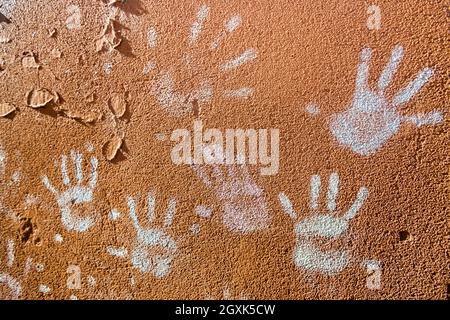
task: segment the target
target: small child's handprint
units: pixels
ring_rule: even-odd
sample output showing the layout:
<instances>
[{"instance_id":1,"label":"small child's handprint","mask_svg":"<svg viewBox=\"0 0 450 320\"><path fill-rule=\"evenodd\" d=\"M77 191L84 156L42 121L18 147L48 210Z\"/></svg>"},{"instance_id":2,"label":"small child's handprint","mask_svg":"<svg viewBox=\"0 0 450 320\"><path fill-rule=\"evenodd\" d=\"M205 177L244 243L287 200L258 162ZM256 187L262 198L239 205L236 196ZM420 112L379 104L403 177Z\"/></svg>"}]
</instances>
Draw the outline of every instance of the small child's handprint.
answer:
<instances>
[{"instance_id":1,"label":"small child's handprint","mask_svg":"<svg viewBox=\"0 0 450 320\"><path fill-rule=\"evenodd\" d=\"M360 63L358 67L355 92L352 103L347 110L334 116L330 125L331 131L339 143L359 154L365 156L375 153L385 142L398 132L402 122L409 122L418 126L436 124L442 121L443 117L441 112L436 111L426 114L419 114L412 116L402 116L397 109L410 101L422 88L433 74L433 69L426 68L419 72L415 79L393 97L390 102L385 95L385 91L391 82L403 57L403 47L397 45L393 50L390 60L382 73L378 82L378 89L372 90L368 84L369 66L372 52L370 48L363 49L360 56Z\"/></svg>"},{"instance_id":2,"label":"small child's handprint","mask_svg":"<svg viewBox=\"0 0 450 320\"><path fill-rule=\"evenodd\" d=\"M194 169L205 185L215 191L216 195L223 203L224 209L223 218L223 222L231 231L245 233L253 232L267 228L270 223L270 216L268 212L264 191L254 182L248 171L248 168L244 165L227 165L227 175L217 165L213 165L211 175L208 174L204 166L195 165Z\"/></svg>"},{"instance_id":3,"label":"small child's handprint","mask_svg":"<svg viewBox=\"0 0 450 320\"><path fill-rule=\"evenodd\" d=\"M131 258L133 266L143 272L151 271L155 277L160 278L164 277L169 273L171 263L175 255L177 248L177 244L164 230L171 226L176 207L176 201L173 197L169 201L163 228L143 228L139 222L136 212L136 208L135 201L132 197L128 197L128 204L130 216L137 234L135 247L133 248ZM148 209L147 215L148 222L152 223L155 216L155 198L153 194L149 192L147 201ZM149 255L151 249L154 253Z\"/></svg>"},{"instance_id":4,"label":"small child's handprint","mask_svg":"<svg viewBox=\"0 0 450 320\"><path fill-rule=\"evenodd\" d=\"M177 249L177 244L175 240L164 231L171 226L176 208L176 199L170 198L164 222L164 226L160 228L154 227L148 228L144 228L139 222L136 211L136 200L132 197L128 197L128 202L129 214L134 228L136 232L136 241L131 253L131 261L134 267L144 273L148 272L152 272L155 277L161 278L169 274L172 261L174 259ZM151 191L147 199L147 215L148 223L153 224L155 217L155 197ZM128 250L125 248L115 248L110 246L106 249L111 255L123 258L128 258ZM121 214L116 210L114 210L114 221Z\"/></svg>"},{"instance_id":5,"label":"small child's handprint","mask_svg":"<svg viewBox=\"0 0 450 320\"><path fill-rule=\"evenodd\" d=\"M69 231L85 232L94 225L95 219L91 213L96 213L92 207L93 193L97 183L97 175L98 161L96 157L92 156L90 160L91 170L89 178L85 186L83 183L83 172L82 168L83 158L82 154L72 150L71 155L75 170L75 174L76 184L72 184L69 175L67 166L68 158L65 154L61 156L61 170L63 183L66 189L62 191L57 190L52 184L46 175L42 177L42 182L55 197L61 212L61 221L65 228ZM83 217L80 214L91 214L92 215Z\"/></svg>"},{"instance_id":6,"label":"small child's handprint","mask_svg":"<svg viewBox=\"0 0 450 320\"><path fill-rule=\"evenodd\" d=\"M312 176L311 181L311 197L310 208L313 215L299 222L295 226L295 232L298 238L294 254L294 262L296 266L307 270L329 274L336 274L343 270L346 266L349 259L349 255L347 251L323 251L314 243L316 238L320 237L332 240L342 237L347 230L350 222L356 215L361 208L368 196L368 191L366 187L361 187L354 202L347 212L340 216L336 216L336 201L339 185L339 177L337 173L333 173L330 177L327 195L327 206L328 214L323 214L318 212L319 206L318 202L320 194L320 176L316 175ZM291 201L284 193L279 193L279 200L286 213L290 215L293 219L297 219L297 215L293 208Z\"/></svg>"}]
</instances>

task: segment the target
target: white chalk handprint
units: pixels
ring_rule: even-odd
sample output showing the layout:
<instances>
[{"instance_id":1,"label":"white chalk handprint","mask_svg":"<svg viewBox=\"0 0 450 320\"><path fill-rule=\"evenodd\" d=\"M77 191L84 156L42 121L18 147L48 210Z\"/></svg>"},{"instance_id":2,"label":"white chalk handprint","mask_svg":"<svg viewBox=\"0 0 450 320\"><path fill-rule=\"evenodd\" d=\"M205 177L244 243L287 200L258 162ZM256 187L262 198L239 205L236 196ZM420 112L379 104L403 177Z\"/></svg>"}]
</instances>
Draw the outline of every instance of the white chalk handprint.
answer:
<instances>
[{"instance_id":1,"label":"white chalk handprint","mask_svg":"<svg viewBox=\"0 0 450 320\"><path fill-rule=\"evenodd\" d=\"M213 189L218 197L222 202L224 207L223 222L231 231L243 233L249 233L265 229L269 226L271 220L268 211L264 191L253 180L248 171L248 168L244 165L227 165L227 175L217 165L213 165L211 174L209 175L205 166L194 165L194 170L208 188Z\"/></svg>"},{"instance_id":2,"label":"white chalk handprint","mask_svg":"<svg viewBox=\"0 0 450 320\"><path fill-rule=\"evenodd\" d=\"M167 275L170 270L170 265L174 257L177 247L176 242L162 230L157 228L143 228L140 224L136 214L135 205L135 200L130 196L128 199L129 213L137 234L137 243L132 251L132 265L143 272L151 271L155 277L161 278ZM176 200L172 198L169 201L164 226L165 229L171 226L176 207ZM150 193L148 196L148 221L153 223L155 207L155 197ZM163 251L149 257L149 246Z\"/></svg>"},{"instance_id":3,"label":"white chalk handprint","mask_svg":"<svg viewBox=\"0 0 450 320\"><path fill-rule=\"evenodd\" d=\"M133 266L144 273L151 272L155 277L160 278L164 277L169 274L171 265L177 250L177 244L175 240L167 234L166 230L172 225L173 219L176 209L176 199L170 198L163 227L156 227L144 228L140 223L136 211L136 200L132 197L128 197L128 202L129 214L134 228L136 232L136 241L131 253L131 261ZM151 191L147 199L147 215L148 223L153 224L155 217L155 197ZM115 248L110 246L106 249L111 255L123 258L128 257L128 250L124 248Z\"/></svg>"},{"instance_id":4,"label":"white chalk handprint","mask_svg":"<svg viewBox=\"0 0 450 320\"><path fill-rule=\"evenodd\" d=\"M22 291L22 287L19 281L14 277L10 274L2 270L0 273L0 284L5 285L9 289L10 295L6 296L0 295L1 300L6 299L18 300L20 296ZM14 261L14 240L9 239L7 243L7 262L6 264L8 268L12 268Z\"/></svg>"},{"instance_id":5,"label":"white chalk handprint","mask_svg":"<svg viewBox=\"0 0 450 320\"><path fill-rule=\"evenodd\" d=\"M372 50L368 48L363 49L360 56L360 63L358 67L356 82L356 88L352 103L347 110L334 116L330 125L330 130L339 143L349 148L356 153L365 156L375 153L384 143L397 133L402 122L409 122L417 126L437 124L443 120L442 112L435 111L425 114L419 114L411 116L403 116L399 113L398 109L410 101L421 89L427 82L433 74L433 70L427 67L418 73L415 79L399 92L389 101L385 95L385 91L391 82L403 57L403 47L397 45L393 50L390 60L384 69L379 79L377 89L373 90L368 86L368 77Z\"/></svg>"},{"instance_id":6,"label":"white chalk handprint","mask_svg":"<svg viewBox=\"0 0 450 320\"><path fill-rule=\"evenodd\" d=\"M330 177L327 195L327 207L328 213L323 214L319 212L319 205L320 187L321 183L320 176L316 175L312 176L311 181L311 197L310 208L313 216L304 219L296 224L294 230L297 237L296 247L294 253L294 262L297 267L303 268L309 271L325 273L331 275L338 273L344 269L348 263L349 259L349 253L344 250L338 250L322 251L315 241L320 237L332 240L342 237L348 229L349 223L356 215L363 205L368 196L368 190L364 187L360 188L354 202L347 212L338 216L336 212L336 201L339 185L339 177L337 173L333 173ZM279 200L281 205L286 213L296 220L297 216L289 199L284 193L279 193Z\"/></svg>"},{"instance_id":7,"label":"white chalk handprint","mask_svg":"<svg viewBox=\"0 0 450 320\"><path fill-rule=\"evenodd\" d=\"M83 186L83 172L82 168L83 158L82 154L72 150L71 156L75 169L75 173L76 185L71 184L67 167L68 158L65 154L61 158L61 170L63 183L66 188L66 191L58 191L52 184L46 175L42 177L42 182L46 187L55 197L61 212L61 221L65 228L69 231L85 232L94 225L95 221L94 215L95 211L92 207L93 194L97 183L97 176L98 160L94 155L90 159L91 171L87 184ZM84 217L80 214L91 214Z\"/></svg>"},{"instance_id":8,"label":"white chalk handprint","mask_svg":"<svg viewBox=\"0 0 450 320\"><path fill-rule=\"evenodd\" d=\"M209 17L211 9L206 5L202 5L198 10L194 21L191 26L188 42L190 46L181 58L182 64L178 63L174 64L178 68L172 67L160 71L152 87L152 92L161 107L172 116L179 117L198 112L197 109L211 102L214 96L218 95L217 88L213 86L213 76L219 72L227 74L234 71L257 58L257 49L249 48L241 53L218 64L214 70L210 70L209 65L205 64L205 56L209 56L219 48L242 24L242 19L240 15L233 15L225 21L223 27L209 44L208 52L202 51L199 43L205 24ZM247 99L253 95L254 88L244 86L230 89L219 90L219 95L227 99ZM148 33L148 46L152 49L156 49L159 41L159 35L155 27L150 27ZM176 85L177 74L183 74L183 78L195 79L196 84L191 88L183 89ZM159 67L156 61L149 61L144 68L145 74ZM180 65L184 66L185 71L179 70Z\"/></svg>"},{"instance_id":9,"label":"white chalk handprint","mask_svg":"<svg viewBox=\"0 0 450 320\"><path fill-rule=\"evenodd\" d=\"M210 102L213 95L212 85L206 80L201 83L199 87L186 94L180 93L174 89L174 79L173 72L163 71L159 78L155 83L152 89L155 96L161 106L164 106L166 111L173 116L180 116L189 113L192 109L194 104L197 103L201 104Z\"/></svg>"}]
</instances>

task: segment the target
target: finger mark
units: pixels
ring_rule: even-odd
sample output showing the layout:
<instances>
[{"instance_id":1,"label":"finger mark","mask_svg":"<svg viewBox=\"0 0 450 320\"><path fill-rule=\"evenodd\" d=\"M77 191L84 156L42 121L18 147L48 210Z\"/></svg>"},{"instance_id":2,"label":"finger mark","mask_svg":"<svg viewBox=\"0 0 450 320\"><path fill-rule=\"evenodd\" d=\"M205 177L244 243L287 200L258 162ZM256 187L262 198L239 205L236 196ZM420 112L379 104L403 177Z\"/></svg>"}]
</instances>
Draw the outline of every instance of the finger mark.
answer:
<instances>
[{"instance_id":1,"label":"finger mark","mask_svg":"<svg viewBox=\"0 0 450 320\"><path fill-rule=\"evenodd\" d=\"M336 173L332 173L330 176L329 181L329 185L327 195L327 207L329 212L335 211L336 207L336 200L338 192L339 182L339 175Z\"/></svg>"},{"instance_id":2,"label":"finger mark","mask_svg":"<svg viewBox=\"0 0 450 320\"><path fill-rule=\"evenodd\" d=\"M94 189L97 183L97 178L98 178L97 174L98 164L98 159L95 157L91 157L91 162L90 160L91 166L91 177L89 183L90 188L93 189Z\"/></svg>"},{"instance_id":3,"label":"finger mark","mask_svg":"<svg viewBox=\"0 0 450 320\"><path fill-rule=\"evenodd\" d=\"M408 102L420 91L422 87L426 84L433 74L433 70L429 68L425 68L420 72L418 74L414 80L410 82L410 84L399 92L393 99L393 105L398 106L402 105Z\"/></svg>"},{"instance_id":4,"label":"finger mark","mask_svg":"<svg viewBox=\"0 0 450 320\"><path fill-rule=\"evenodd\" d=\"M52 193L54 194L58 194L58 192L53 186L50 182L47 176L43 176L41 179L41 180L46 188Z\"/></svg>"},{"instance_id":5,"label":"finger mark","mask_svg":"<svg viewBox=\"0 0 450 320\"><path fill-rule=\"evenodd\" d=\"M70 184L70 180L68 175L67 166L67 156L65 155L64 154L61 158L61 170L63 181L63 182L66 186Z\"/></svg>"},{"instance_id":6,"label":"finger mark","mask_svg":"<svg viewBox=\"0 0 450 320\"><path fill-rule=\"evenodd\" d=\"M403 121L409 122L419 127L426 125L434 125L438 124L442 122L444 118L442 112L438 111L434 111L426 114L420 113L416 115L410 116L405 116L403 117Z\"/></svg>"},{"instance_id":7,"label":"finger mark","mask_svg":"<svg viewBox=\"0 0 450 320\"><path fill-rule=\"evenodd\" d=\"M176 201L174 198L170 198L167 210L165 221L165 226L167 227L171 225L173 221L173 218L175 214L176 206Z\"/></svg>"},{"instance_id":8,"label":"finger mark","mask_svg":"<svg viewBox=\"0 0 450 320\"><path fill-rule=\"evenodd\" d=\"M310 208L316 210L318 209L318 201L320 194L320 189L321 183L320 176L318 175L314 175L311 177L311 181L310 188L311 188L310 195Z\"/></svg>"},{"instance_id":9,"label":"finger mark","mask_svg":"<svg viewBox=\"0 0 450 320\"><path fill-rule=\"evenodd\" d=\"M365 187L361 187L358 192L357 196L354 202L346 214L345 213L344 219L349 220L355 217L359 210L360 210L367 198L369 193L367 188Z\"/></svg>"},{"instance_id":10,"label":"finger mark","mask_svg":"<svg viewBox=\"0 0 450 320\"><path fill-rule=\"evenodd\" d=\"M293 206L290 200L284 193L280 193L279 196L279 201L281 205L284 210L292 219L296 219L297 217L297 216L293 208Z\"/></svg>"},{"instance_id":11,"label":"finger mark","mask_svg":"<svg viewBox=\"0 0 450 320\"><path fill-rule=\"evenodd\" d=\"M147 210L147 214L148 220L150 223L154 221L155 215L155 204L156 200L153 192L149 192L148 194L147 201L147 206L148 206Z\"/></svg>"},{"instance_id":12,"label":"finger mark","mask_svg":"<svg viewBox=\"0 0 450 320\"><path fill-rule=\"evenodd\" d=\"M257 58L257 51L253 48L249 48L251 49L248 49L243 53L239 56L222 64L220 67L221 71L229 71L237 68L243 65L248 62L253 60Z\"/></svg>"},{"instance_id":13,"label":"finger mark","mask_svg":"<svg viewBox=\"0 0 450 320\"><path fill-rule=\"evenodd\" d=\"M138 219L136 214L135 201L132 197L128 197L128 202L127 202L129 210L129 214L132 220L134 226L137 232L138 230L138 233L141 229Z\"/></svg>"},{"instance_id":14,"label":"finger mark","mask_svg":"<svg viewBox=\"0 0 450 320\"><path fill-rule=\"evenodd\" d=\"M399 45L398 45L393 49L392 54L390 60L383 71L378 83L378 87L380 91L384 91L388 86L391 82L394 76L403 57L403 47Z\"/></svg>"},{"instance_id":15,"label":"finger mark","mask_svg":"<svg viewBox=\"0 0 450 320\"><path fill-rule=\"evenodd\" d=\"M78 183L81 183L83 179L82 166L82 154L77 152L73 152L72 154L72 158L75 164L76 172L76 176Z\"/></svg>"},{"instance_id":16,"label":"finger mark","mask_svg":"<svg viewBox=\"0 0 450 320\"><path fill-rule=\"evenodd\" d=\"M356 91L361 92L368 89L368 82L369 66L371 58L372 50L369 48L365 48L361 51L360 58L360 63L358 67L357 73L356 84Z\"/></svg>"},{"instance_id":17,"label":"finger mark","mask_svg":"<svg viewBox=\"0 0 450 320\"><path fill-rule=\"evenodd\" d=\"M196 42L202 30L204 21L207 19L209 12L209 7L205 5L202 5L197 13L197 20L195 21L191 27L190 43L192 44Z\"/></svg>"}]
</instances>

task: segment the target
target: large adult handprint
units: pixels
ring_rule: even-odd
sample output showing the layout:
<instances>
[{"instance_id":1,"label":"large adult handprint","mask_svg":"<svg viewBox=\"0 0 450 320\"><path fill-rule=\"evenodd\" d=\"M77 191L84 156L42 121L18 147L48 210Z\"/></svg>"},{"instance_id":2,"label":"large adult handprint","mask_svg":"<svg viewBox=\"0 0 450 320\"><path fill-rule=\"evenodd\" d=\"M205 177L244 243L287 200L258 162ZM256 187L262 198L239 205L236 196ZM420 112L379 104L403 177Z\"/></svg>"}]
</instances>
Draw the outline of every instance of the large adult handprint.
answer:
<instances>
[{"instance_id":1,"label":"large adult handprint","mask_svg":"<svg viewBox=\"0 0 450 320\"><path fill-rule=\"evenodd\" d=\"M399 92L390 100L385 96L385 92L397 70L403 56L403 48L399 45L393 49L390 60L384 69L379 79L377 89L373 90L368 85L369 66L372 52L370 48L363 49L360 56L360 63L358 67L355 93L350 107L345 111L333 117L330 127L332 133L339 143L349 148L356 153L365 156L375 153L384 143L397 133L402 122L410 122L417 126L436 124L442 121L443 117L441 112L436 111L426 114L419 114L411 116L403 116L399 113L398 109L410 101L422 88L433 74L433 70L427 67L418 73L415 79Z\"/></svg>"},{"instance_id":2,"label":"large adult handprint","mask_svg":"<svg viewBox=\"0 0 450 320\"><path fill-rule=\"evenodd\" d=\"M168 69L162 69L157 76L156 80L153 84L151 91L161 107L172 116L181 117L191 113L195 114L197 109L211 102L214 96L220 95L227 99L247 99L253 95L254 89L246 86L227 89L218 89L213 83L213 79L218 72L226 74L230 74L246 64L256 59L258 55L256 48L248 48L240 54L219 63L211 70L211 64L205 64L205 57L215 57L215 53L221 46L242 24L242 17L237 14L232 16L225 21L223 27L209 44L208 48L203 47L202 31L210 15L211 8L205 4L198 9L195 20L191 26L187 49L180 58L182 63L176 63ZM155 27L151 27L148 34L148 44L151 49L156 49L159 45L159 35ZM184 79L188 79L197 83L194 87L182 89L176 84L177 75L182 74ZM146 74L153 69L161 67L154 61L150 61L144 69ZM180 67L186 67L183 72Z\"/></svg>"},{"instance_id":3,"label":"large adult handprint","mask_svg":"<svg viewBox=\"0 0 450 320\"><path fill-rule=\"evenodd\" d=\"M230 231L242 233L250 233L265 229L270 225L271 219L267 207L264 190L255 183L245 165L227 165L227 170L222 170L218 165L214 165L210 171L204 166L197 165L193 167L199 177L207 187L214 190L217 197L223 202L223 222Z\"/></svg>"},{"instance_id":4,"label":"large adult handprint","mask_svg":"<svg viewBox=\"0 0 450 320\"><path fill-rule=\"evenodd\" d=\"M294 254L294 262L296 266L310 271L319 272L331 275L338 273L344 269L347 265L349 260L349 253L345 250L331 250L325 251L320 248L318 239L324 238L328 241L332 241L344 237L350 222L357 214L363 205L368 196L368 191L366 187L361 187L358 192L356 199L349 209L343 214L339 216L336 212L336 201L339 185L339 177L337 173L333 173L330 177L327 195L327 213L319 212L319 201L321 182L320 176L316 175L312 176L311 181L311 196L310 207L312 216L304 219L296 224L294 230L297 237L297 242ZM280 203L286 213L290 215L292 219L299 219L290 200L284 193L279 193L279 199Z\"/></svg>"},{"instance_id":5,"label":"large adult handprint","mask_svg":"<svg viewBox=\"0 0 450 320\"><path fill-rule=\"evenodd\" d=\"M42 176L42 181L49 191L53 193L55 197L61 212L61 221L65 228L69 231L85 232L94 225L95 220L92 214L93 212L91 203L93 199L93 193L97 183L97 173L98 161L96 157L92 156L90 160L91 170L89 180L86 185L83 185L83 173L82 166L83 158L82 154L72 150L71 156L75 169L76 184L72 186L67 167L68 156L64 155L61 158L61 170L63 183L66 187L66 191L59 191L52 185L47 176ZM91 214L90 216L82 217L79 215L84 211Z\"/></svg>"}]
</instances>

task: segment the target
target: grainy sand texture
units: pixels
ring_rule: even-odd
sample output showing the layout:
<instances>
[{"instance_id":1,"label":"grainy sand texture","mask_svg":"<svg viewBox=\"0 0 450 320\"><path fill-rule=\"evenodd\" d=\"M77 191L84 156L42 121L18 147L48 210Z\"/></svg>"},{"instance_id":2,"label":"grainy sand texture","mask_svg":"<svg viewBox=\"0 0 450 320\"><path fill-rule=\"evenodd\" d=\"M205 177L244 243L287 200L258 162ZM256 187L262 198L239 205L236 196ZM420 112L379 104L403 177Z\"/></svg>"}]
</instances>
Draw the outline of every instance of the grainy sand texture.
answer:
<instances>
[{"instance_id":1,"label":"grainy sand texture","mask_svg":"<svg viewBox=\"0 0 450 320\"><path fill-rule=\"evenodd\" d=\"M449 88L448 7L446 1L426 0L327 0L303 1L285 0L233 1L205 0L50 0L46 1L0 0L0 298L8 299L447 299L449 254L448 123Z\"/></svg>"}]
</instances>

